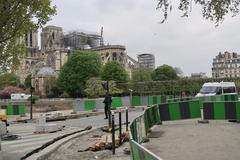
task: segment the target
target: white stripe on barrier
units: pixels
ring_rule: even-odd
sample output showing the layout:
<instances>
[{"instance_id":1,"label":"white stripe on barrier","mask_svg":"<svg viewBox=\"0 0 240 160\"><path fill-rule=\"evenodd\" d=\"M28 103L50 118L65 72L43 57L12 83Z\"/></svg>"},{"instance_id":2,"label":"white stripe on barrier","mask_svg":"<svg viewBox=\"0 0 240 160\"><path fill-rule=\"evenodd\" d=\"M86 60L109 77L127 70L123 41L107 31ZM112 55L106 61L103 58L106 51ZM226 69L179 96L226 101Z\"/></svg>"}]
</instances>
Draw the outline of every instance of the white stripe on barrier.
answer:
<instances>
[{"instance_id":1,"label":"white stripe on barrier","mask_svg":"<svg viewBox=\"0 0 240 160\"><path fill-rule=\"evenodd\" d=\"M159 157L155 154L149 150L144 147L133 140L131 138L130 143L132 143L137 146L143 151L147 153L153 157L156 159L154 160L161 160L163 159Z\"/></svg>"}]
</instances>

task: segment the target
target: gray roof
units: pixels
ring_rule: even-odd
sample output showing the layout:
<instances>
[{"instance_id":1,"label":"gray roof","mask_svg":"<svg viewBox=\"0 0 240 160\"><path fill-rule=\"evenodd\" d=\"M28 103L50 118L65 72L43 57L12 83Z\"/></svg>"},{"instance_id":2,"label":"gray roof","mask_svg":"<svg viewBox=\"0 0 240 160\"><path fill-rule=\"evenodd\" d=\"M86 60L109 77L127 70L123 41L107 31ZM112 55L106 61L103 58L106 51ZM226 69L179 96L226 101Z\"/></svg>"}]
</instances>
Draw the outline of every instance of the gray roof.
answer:
<instances>
[{"instance_id":1,"label":"gray roof","mask_svg":"<svg viewBox=\"0 0 240 160\"><path fill-rule=\"evenodd\" d=\"M54 70L50 67L43 67L38 71L37 76L40 77L55 76L55 74Z\"/></svg>"}]
</instances>

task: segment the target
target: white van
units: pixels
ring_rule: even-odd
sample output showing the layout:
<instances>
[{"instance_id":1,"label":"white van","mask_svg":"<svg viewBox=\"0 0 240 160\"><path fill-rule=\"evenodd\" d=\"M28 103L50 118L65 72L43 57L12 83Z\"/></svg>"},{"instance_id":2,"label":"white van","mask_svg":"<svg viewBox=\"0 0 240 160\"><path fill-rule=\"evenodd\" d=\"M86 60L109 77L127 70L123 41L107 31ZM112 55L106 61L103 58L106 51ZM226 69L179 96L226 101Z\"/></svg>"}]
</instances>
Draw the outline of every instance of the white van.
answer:
<instances>
[{"instance_id":1,"label":"white van","mask_svg":"<svg viewBox=\"0 0 240 160\"><path fill-rule=\"evenodd\" d=\"M26 94L22 93L13 93L15 94L11 94L11 100L27 100L31 95Z\"/></svg>"},{"instance_id":2,"label":"white van","mask_svg":"<svg viewBox=\"0 0 240 160\"><path fill-rule=\"evenodd\" d=\"M221 95L228 95L237 94L237 92L236 87L234 82L215 82L211 83L204 83L204 84L201 89L199 93L195 96L198 97L206 96Z\"/></svg>"}]
</instances>

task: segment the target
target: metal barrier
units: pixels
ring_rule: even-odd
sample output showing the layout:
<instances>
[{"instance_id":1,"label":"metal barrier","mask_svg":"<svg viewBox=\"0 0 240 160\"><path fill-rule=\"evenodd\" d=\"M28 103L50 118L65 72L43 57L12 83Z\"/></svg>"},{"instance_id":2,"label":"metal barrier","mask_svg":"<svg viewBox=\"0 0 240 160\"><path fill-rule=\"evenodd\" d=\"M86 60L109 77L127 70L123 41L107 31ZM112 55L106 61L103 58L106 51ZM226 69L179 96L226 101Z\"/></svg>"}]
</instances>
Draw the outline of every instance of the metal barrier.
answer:
<instances>
[{"instance_id":1,"label":"metal barrier","mask_svg":"<svg viewBox=\"0 0 240 160\"><path fill-rule=\"evenodd\" d=\"M161 158L157 156L147 149L142 146L141 144L144 140L145 139L150 128L154 126L155 125L160 123L160 117L158 107L157 105L150 107L144 111L144 113L135 119L133 121L130 126L130 146L133 160L161 160Z\"/></svg>"},{"instance_id":2,"label":"metal barrier","mask_svg":"<svg viewBox=\"0 0 240 160\"><path fill-rule=\"evenodd\" d=\"M133 160L158 160L162 158L160 158L142 146L141 144L145 139L150 128L157 124L161 123L161 121L176 120L199 118L201 117L201 105L203 105L203 109L204 119L208 120L212 119L217 120L240 120L240 101L231 101L236 99L236 95L226 95L224 96L216 96L206 97L201 101L200 99L187 101L161 104L150 107L146 110L145 110L143 114L138 117L134 119L130 126L130 144L132 155ZM214 101L220 100L223 102L204 102L209 100Z\"/></svg>"},{"instance_id":3,"label":"metal barrier","mask_svg":"<svg viewBox=\"0 0 240 160\"><path fill-rule=\"evenodd\" d=\"M122 97L113 97L111 107L116 109L121 107L128 106L138 107L139 106L147 106L164 103L167 103L167 99L171 98L173 96L167 96L163 95L163 96L158 95L155 95L151 96L132 96L132 100L130 96ZM85 111L99 109L104 109L103 98L99 98L97 99L78 99L74 101L73 102L73 107L74 111Z\"/></svg>"},{"instance_id":4,"label":"metal barrier","mask_svg":"<svg viewBox=\"0 0 240 160\"><path fill-rule=\"evenodd\" d=\"M240 102L238 101L236 102L208 102L203 104L203 116L204 120L240 120Z\"/></svg>"},{"instance_id":5,"label":"metal barrier","mask_svg":"<svg viewBox=\"0 0 240 160\"><path fill-rule=\"evenodd\" d=\"M132 157L133 160L162 160L162 159L150 151L145 148L141 145L134 141L135 140L130 139L130 145Z\"/></svg>"},{"instance_id":6,"label":"metal barrier","mask_svg":"<svg viewBox=\"0 0 240 160\"><path fill-rule=\"evenodd\" d=\"M25 107L26 108L24 104L16 105L9 103L11 104L6 105L2 105L2 107L0 104L0 109L6 109L7 113L7 115L18 115L25 116L26 112L26 111Z\"/></svg>"},{"instance_id":7,"label":"metal barrier","mask_svg":"<svg viewBox=\"0 0 240 160\"><path fill-rule=\"evenodd\" d=\"M192 100L190 101L180 102L176 102L163 104L159 104L159 109L161 122L162 121L176 120L187 119L200 118L201 116L201 114L200 109L201 105L199 101L200 100Z\"/></svg>"}]
</instances>

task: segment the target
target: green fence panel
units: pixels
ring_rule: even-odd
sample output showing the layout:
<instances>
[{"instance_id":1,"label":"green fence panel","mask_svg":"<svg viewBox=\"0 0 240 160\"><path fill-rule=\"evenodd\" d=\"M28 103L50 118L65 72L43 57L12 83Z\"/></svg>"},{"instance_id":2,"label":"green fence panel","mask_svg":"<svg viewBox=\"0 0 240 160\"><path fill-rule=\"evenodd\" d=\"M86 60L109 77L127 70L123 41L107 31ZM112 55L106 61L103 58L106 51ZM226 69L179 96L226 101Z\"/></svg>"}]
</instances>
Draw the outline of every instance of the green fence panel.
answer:
<instances>
[{"instance_id":1,"label":"green fence panel","mask_svg":"<svg viewBox=\"0 0 240 160\"><path fill-rule=\"evenodd\" d=\"M138 144L132 140L130 140L130 144L132 159L135 160L159 160L160 158L155 155L145 148L139 144Z\"/></svg>"},{"instance_id":2,"label":"green fence panel","mask_svg":"<svg viewBox=\"0 0 240 160\"><path fill-rule=\"evenodd\" d=\"M221 95L221 101L225 101L224 95Z\"/></svg>"},{"instance_id":3,"label":"green fence panel","mask_svg":"<svg viewBox=\"0 0 240 160\"><path fill-rule=\"evenodd\" d=\"M216 96L211 96L210 98L211 102L215 102L216 100Z\"/></svg>"},{"instance_id":4,"label":"green fence panel","mask_svg":"<svg viewBox=\"0 0 240 160\"><path fill-rule=\"evenodd\" d=\"M132 106L141 106L141 101L140 96L133 96L132 99Z\"/></svg>"},{"instance_id":5,"label":"green fence panel","mask_svg":"<svg viewBox=\"0 0 240 160\"><path fill-rule=\"evenodd\" d=\"M225 103L224 102L220 102L218 103L214 103L214 119L219 119L217 120L223 119L224 120L226 116L225 115Z\"/></svg>"},{"instance_id":6,"label":"green fence panel","mask_svg":"<svg viewBox=\"0 0 240 160\"><path fill-rule=\"evenodd\" d=\"M200 102L199 100L193 100L195 101L190 101L188 102L189 104L190 117L193 118L200 118L201 117Z\"/></svg>"},{"instance_id":7,"label":"green fence panel","mask_svg":"<svg viewBox=\"0 0 240 160\"><path fill-rule=\"evenodd\" d=\"M154 116L153 111L153 107L152 107L148 109L148 117L151 125L150 128L154 126L155 122L154 124Z\"/></svg>"},{"instance_id":8,"label":"green fence panel","mask_svg":"<svg viewBox=\"0 0 240 160\"><path fill-rule=\"evenodd\" d=\"M96 109L95 105L95 101L93 100L88 100L84 101L84 110L89 111L87 110L92 110Z\"/></svg>"},{"instance_id":9,"label":"green fence panel","mask_svg":"<svg viewBox=\"0 0 240 160\"><path fill-rule=\"evenodd\" d=\"M179 103L172 103L170 104L169 105L169 111L171 120L177 120L181 119L180 111L179 107Z\"/></svg>"},{"instance_id":10,"label":"green fence panel","mask_svg":"<svg viewBox=\"0 0 240 160\"><path fill-rule=\"evenodd\" d=\"M158 108L158 106L154 106L153 109L153 113L155 117L155 124L159 124L160 122L160 116Z\"/></svg>"},{"instance_id":11,"label":"green fence panel","mask_svg":"<svg viewBox=\"0 0 240 160\"><path fill-rule=\"evenodd\" d=\"M145 128L146 133L147 133L150 127L149 128L149 123L147 114L148 113L144 112L144 116Z\"/></svg>"},{"instance_id":12,"label":"green fence panel","mask_svg":"<svg viewBox=\"0 0 240 160\"><path fill-rule=\"evenodd\" d=\"M149 106L153 105L153 96L148 96L148 104Z\"/></svg>"},{"instance_id":13,"label":"green fence panel","mask_svg":"<svg viewBox=\"0 0 240 160\"><path fill-rule=\"evenodd\" d=\"M203 104L203 111L204 119L209 120L235 120L239 119L240 115L239 103L240 103L239 101L227 101L223 102L207 102Z\"/></svg>"},{"instance_id":14,"label":"green fence panel","mask_svg":"<svg viewBox=\"0 0 240 160\"><path fill-rule=\"evenodd\" d=\"M240 103L238 101L236 104L236 113L237 117L236 115L238 121L239 119L240 121Z\"/></svg>"},{"instance_id":15,"label":"green fence panel","mask_svg":"<svg viewBox=\"0 0 240 160\"><path fill-rule=\"evenodd\" d=\"M112 99L112 107L115 108L122 107L123 106L122 99L118 97L116 97Z\"/></svg>"},{"instance_id":16,"label":"green fence panel","mask_svg":"<svg viewBox=\"0 0 240 160\"><path fill-rule=\"evenodd\" d=\"M19 115L24 116L26 115L25 106L24 104L20 104L19 107Z\"/></svg>"},{"instance_id":17,"label":"green fence panel","mask_svg":"<svg viewBox=\"0 0 240 160\"><path fill-rule=\"evenodd\" d=\"M12 104L8 104L7 107L7 115L14 115L13 105Z\"/></svg>"},{"instance_id":18,"label":"green fence panel","mask_svg":"<svg viewBox=\"0 0 240 160\"><path fill-rule=\"evenodd\" d=\"M137 145L135 144L131 141L130 140L130 145L132 157L133 160L140 160L140 156L139 151L140 151Z\"/></svg>"},{"instance_id":19,"label":"green fence panel","mask_svg":"<svg viewBox=\"0 0 240 160\"><path fill-rule=\"evenodd\" d=\"M148 126L148 128L151 128L152 126L152 124L150 112L150 108L146 110L145 111L145 115L147 116L145 116ZM148 130L147 129L147 131L148 131Z\"/></svg>"},{"instance_id":20,"label":"green fence panel","mask_svg":"<svg viewBox=\"0 0 240 160\"><path fill-rule=\"evenodd\" d=\"M158 95L157 98L157 104L160 104L161 102L161 96Z\"/></svg>"},{"instance_id":21,"label":"green fence panel","mask_svg":"<svg viewBox=\"0 0 240 160\"><path fill-rule=\"evenodd\" d=\"M136 141L137 141L137 133L138 135L136 128L136 119L131 123L130 128L133 140Z\"/></svg>"}]
</instances>

